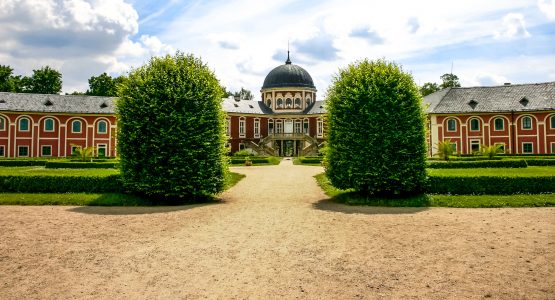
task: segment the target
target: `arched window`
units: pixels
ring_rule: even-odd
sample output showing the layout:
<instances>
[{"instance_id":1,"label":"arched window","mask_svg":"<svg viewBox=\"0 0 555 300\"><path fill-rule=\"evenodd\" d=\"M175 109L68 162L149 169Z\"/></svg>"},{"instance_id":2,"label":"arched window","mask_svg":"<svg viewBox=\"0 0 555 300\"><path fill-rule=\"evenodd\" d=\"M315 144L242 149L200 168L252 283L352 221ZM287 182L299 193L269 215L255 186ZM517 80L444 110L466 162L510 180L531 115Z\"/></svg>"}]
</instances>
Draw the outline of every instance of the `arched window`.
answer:
<instances>
[{"instance_id":1,"label":"arched window","mask_svg":"<svg viewBox=\"0 0 555 300\"><path fill-rule=\"evenodd\" d=\"M531 117L527 116L526 116L522 118L522 129L531 129L532 127L532 121Z\"/></svg>"},{"instance_id":2,"label":"arched window","mask_svg":"<svg viewBox=\"0 0 555 300\"><path fill-rule=\"evenodd\" d=\"M270 107L272 106L272 101L273 100L269 99L267 101L267 106Z\"/></svg>"},{"instance_id":3,"label":"arched window","mask_svg":"<svg viewBox=\"0 0 555 300\"><path fill-rule=\"evenodd\" d=\"M81 133L81 121L77 120L74 120L72 123L72 133Z\"/></svg>"},{"instance_id":4,"label":"arched window","mask_svg":"<svg viewBox=\"0 0 555 300\"><path fill-rule=\"evenodd\" d=\"M53 132L54 130L54 119L50 118L48 118L44 120L44 128L43 128L45 132Z\"/></svg>"},{"instance_id":5,"label":"arched window","mask_svg":"<svg viewBox=\"0 0 555 300\"><path fill-rule=\"evenodd\" d=\"M296 98L295 101L295 108L300 108L301 104L301 100L300 98Z\"/></svg>"},{"instance_id":6,"label":"arched window","mask_svg":"<svg viewBox=\"0 0 555 300\"><path fill-rule=\"evenodd\" d=\"M555 129L555 115L553 115L552 117L551 115L550 121L551 119L550 124L551 129Z\"/></svg>"},{"instance_id":7,"label":"arched window","mask_svg":"<svg viewBox=\"0 0 555 300\"><path fill-rule=\"evenodd\" d=\"M0 116L0 131L5 131L6 129L6 120L5 118Z\"/></svg>"},{"instance_id":8,"label":"arched window","mask_svg":"<svg viewBox=\"0 0 555 300\"><path fill-rule=\"evenodd\" d=\"M291 98L287 98L286 101L286 106L287 108L291 108L293 103Z\"/></svg>"},{"instance_id":9,"label":"arched window","mask_svg":"<svg viewBox=\"0 0 555 300\"><path fill-rule=\"evenodd\" d=\"M479 131L480 129L480 123L479 119L478 119L475 118L470 120L470 130L473 131Z\"/></svg>"},{"instance_id":10,"label":"arched window","mask_svg":"<svg viewBox=\"0 0 555 300\"><path fill-rule=\"evenodd\" d=\"M447 120L447 131L452 131L450 132L456 131L456 129L457 125L456 120L451 118Z\"/></svg>"},{"instance_id":11,"label":"arched window","mask_svg":"<svg viewBox=\"0 0 555 300\"><path fill-rule=\"evenodd\" d=\"M107 122L102 120L97 123L97 133L99 133L103 134L107 133Z\"/></svg>"},{"instance_id":12,"label":"arched window","mask_svg":"<svg viewBox=\"0 0 555 300\"><path fill-rule=\"evenodd\" d=\"M19 121L19 131L29 131L29 126L30 122L28 118L21 118Z\"/></svg>"},{"instance_id":13,"label":"arched window","mask_svg":"<svg viewBox=\"0 0 555 300\"><path fill-rule=\"evenodd\" d=\"M499 117L494 120L494 129L497 131L503 131L504 129L504 119L500 117Z\"/></svg>"},{"instance_id":14,"label":"arched window","mask_svg":"<svg viewBox=\"0 0 555 300\"><path fill-rule=\"evenodd\" d=\"M278 98L277 101L277 106L278 108L282 108L283 106L283 100L280 98Z\"/></svg>"},{"instance_id":15,"label":"arched window","mask_svg":"<svg viewBox=\"0 0 555 300\"><path fill-rule=\"evenodd\" d=\"M311 99L312 98L308 97L306 99L306 104L308 107L311 103Z\"/></svg>"}]
</instances>

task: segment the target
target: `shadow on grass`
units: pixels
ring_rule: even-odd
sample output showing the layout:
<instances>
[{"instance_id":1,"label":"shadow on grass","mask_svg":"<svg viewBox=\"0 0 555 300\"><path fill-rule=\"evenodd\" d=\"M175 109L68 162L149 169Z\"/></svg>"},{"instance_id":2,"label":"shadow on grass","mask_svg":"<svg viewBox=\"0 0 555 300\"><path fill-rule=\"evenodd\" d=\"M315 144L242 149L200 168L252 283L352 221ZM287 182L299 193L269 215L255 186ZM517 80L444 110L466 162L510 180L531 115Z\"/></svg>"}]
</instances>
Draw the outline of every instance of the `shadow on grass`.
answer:
<instances>
[{"instance_id":1,"label":"shadow on grass","mask_svg":"<svg viewBox=\"0 0 555 300\"><path fill-rule=\"evenodd\" d=\"M363 196L354 192L345 192L328 199L321 200L313 204L315 209L351 214L411 214L418 213L427 210L429 206L432 206L430 197L424 194L405 198L375 198Z\"/></svg>"},{"instance_id":2,"label":"shadow on grass","mask_svg":"<svg viewBox=\"0 0 555 300\"><path fill-rule=\"evenodd\" d=\"M88 206L82 206L69 209L69 211L86 214L109 215L132 215L147 214L166 213L187 210L204 206L224 203L221 199L215 198L182 199L164 200L155 201L137 196L122 194L103 194L86 204Z\"/></svg>"}]
</instances>

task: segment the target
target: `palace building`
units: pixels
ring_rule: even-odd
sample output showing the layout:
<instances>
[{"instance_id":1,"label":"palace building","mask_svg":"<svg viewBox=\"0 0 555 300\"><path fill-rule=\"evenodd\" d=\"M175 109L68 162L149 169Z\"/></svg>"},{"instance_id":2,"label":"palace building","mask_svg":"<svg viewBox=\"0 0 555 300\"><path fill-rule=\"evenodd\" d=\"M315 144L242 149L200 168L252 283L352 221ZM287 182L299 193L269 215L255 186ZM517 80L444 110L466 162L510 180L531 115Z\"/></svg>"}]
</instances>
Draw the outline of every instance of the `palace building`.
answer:
<instances>
[{"instance_id":1,"label":"palace building","mask_svg":"<svg viewBox=\"0 0 555 300\"><path fill-rule=\"evenodd\" d=\"M510 154L555 154L555 82L545 83L445 89L424 97L428 115L429 127L428 145L430 157L436 153L436 146L439 141L449 140L455 147L457 154L471 154L479 150L481 145L501 144L504 152ZM70 157L76 147L95 147L97 156L117 157L117 119L115 109L115 97L34 94L0 93L0 157L10 158L23 157ZM255 154L283 156L317 155L325 140L325 102L317 99L313 79L305 69L292 63L288 55L286 62L269 72L262 85L260 101L246 100L232 97L223 99L222 106L227 115L227 127L228 145L232 153L246 148Z\"/></svg>"}]
</instances>

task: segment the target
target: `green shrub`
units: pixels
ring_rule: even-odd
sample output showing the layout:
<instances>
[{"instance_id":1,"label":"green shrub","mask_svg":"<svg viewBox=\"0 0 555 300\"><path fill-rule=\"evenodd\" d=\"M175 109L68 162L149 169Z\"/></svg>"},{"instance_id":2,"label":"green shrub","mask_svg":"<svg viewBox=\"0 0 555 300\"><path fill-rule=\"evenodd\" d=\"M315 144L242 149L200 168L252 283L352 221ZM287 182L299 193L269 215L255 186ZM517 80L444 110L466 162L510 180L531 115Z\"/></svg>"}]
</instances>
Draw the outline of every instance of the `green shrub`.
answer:
<instances>
[{"instance_id":1,"label":"green shrub","mask_svg":"<svg viewBox=\"0 0 555 300\"><path fill-rule=\"evenodd\" d=\"M128 79L119 87L117 104L119 133L118 140L120 164L124 186L131 191L156 198L175 198L190 199L210 197L224 189L227 167L225 125L225 116L221 106L223 91L213 73L200 59L193 56L177 53L177 55L151 59L148 64L131 72Z\"/></svg>"},{"instance_id":2,"label":"green shrub","mask_svg":"<svg viewBox=\"0 0 555 300\"><path fill-rule=\"evenodd\" d=\"M329 135L326 159L326 173L332 184L341 189L354 189L364 194L385 196L410 194L422 192L426 179L425 113L422 108L422 97L410 74L403 72L400 66L383 60L373 61L363 60L339 71L339 75L335 77L329 90L327 103Z\"/></svg>"},{"instance_id":3,"label":"green shrub","mask_svg":"<svg viewBox=\"0 0 555 300\"><path fill-rule=\"evenodd\" d=\"M525 160L482 160L480 161L461 161L441 162L433 161L428 163L428 168L439 169L469 168L525 168L528 166Z\"/></svg>"},{"instance_id":4,"label":"green shrub","mask_svg":"<svg viewBox=\"0 0 555 300\"><path fill-rule=\"evenodd\" d=\"M427 192L433 194L451 194L456 195L477 194L475 195L484 194L500 195L517 194L530 194L551 193L555 192L555 176L518 177L494 176L454 177L456 176L439 176L435 175L429 177Z\"/></svg>"},{"instance_id":5,"label":"green shrub","mask_svg":"<svg viewBox=\"0 0 555 300\"><path fill-rule=\"evenodd\" d=\"M114 168L119 164L115 162L73 162L53 161L49 161L45 163L45 168L50 169L68 168L69 169L85 169L96 168L101 169Z\"/></svg>"},{"instance_id":6,"label":"green shrub","mask_svg":"<svg viewBox=\"0 0 555 300\"><path fill-rule=\"evenodd\" d=\"M97 176L42 176L0 176L0 191L5 192L32 193L94 193L117 192L122 192L121 175Z\"/></svg>"},{"instance_id":7,"label":"green shrub","mask_svg":"<svg viewBox=\"0 0 555 300\"><path fill-rule=\"evenodd\" d=\"M270 159L268 158L258 158L242 157L233 157L230 162L235 165L238 164L244 165L247 160L247 158L251 161L252 164L266 164L270 163Z\"/></svg>"},{"instance_id":8,"label":"green shrub","mask_svg":"<svg viewBox=\"0 0 555 300\"><path fill-rule=\"evenodd\" d=\"M536 158L534 159L526 159L527 164L530 166L555 166L555 159L544 159Z\"/></svg>"},{"instance_id":9,"label":"green shrub","mask_svg":"<svg viewBox=\"0 0 555 300\"><path fill-rule=\"evenodd\" d=\"M321 163L323 159L321 158L310 158L306 157L304 158L300 158L300 162L303 164L319 164Z\"/></svg>"},{"instance_id":10,"label":"green shrub","mask_svg":"<svg viewBox=\"0 0 555 300\"><path fill-rule=\"evenodd\" d=\"M234 156L243 157L247 156L251 156L252 154L249 150L245 149L237 151L232 155Z\"/></svg>"},{"instance_id":11,"label":"green shrub","mask_svg":"<svg viewBox=\"0 0 555 300\"><path fill-rule=\"evenodd\" d=\"M0 160L0 167L9 167L30 166L45 166L45 165L47 161L45 160L32 160L12 159L14 160L7 159L9 160Z\"/></svg>"}]
</instances>

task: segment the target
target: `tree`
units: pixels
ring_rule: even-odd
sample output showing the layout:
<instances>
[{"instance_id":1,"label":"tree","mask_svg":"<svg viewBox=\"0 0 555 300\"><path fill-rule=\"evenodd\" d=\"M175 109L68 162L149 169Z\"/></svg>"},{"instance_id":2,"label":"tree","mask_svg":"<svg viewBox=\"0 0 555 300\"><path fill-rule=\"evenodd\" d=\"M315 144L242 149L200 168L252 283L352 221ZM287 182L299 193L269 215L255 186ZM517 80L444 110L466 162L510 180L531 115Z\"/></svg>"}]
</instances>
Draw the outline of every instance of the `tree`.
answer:
<instances>
[{"instance_id":1,"label":"tree","mask_svg":"<svg viewBox=\"0 0 555 300\"><path fill-rule=\"evenodd\" d=\"M71 145L76 148L72 154L73 155L80 159L80 160L85 162L91 159L94 153L95 149L95 147L91 146L83 148L83 147L73 144Z\"/></svg>"},{"instance_id":2,"label":"tree","mask_svg":"<svg viewBox=\"0 0 555 300\"><path fill-rule=\"evenodd\" d=\"M0 65L0 92L11 92L13 91L12 84L12 79L11 81L13 69L9 66L5 65Z\"/></svg>"},{"instance_id":3,"label":"tree","mask_svg":"<svg viewBox=\"0 0 555 300\"><path fill-rule=\"evenodd\" d=\"M241 86L241 90L237 92L233 93L234 97L238 97L239 99L252 100L254 97L251 91L246 89L242 87Z\"/></svg>"},{"instance_id":4,"label":"tree","mask_svg":"<svg viewBox=\"0 0 555 300\"><path fill-rule=\"evenodd\" d=\"M210 69L198 58L178 52L175 56L154 57L145 65L131 72L128 77L118 90L118 145L123 184L127 190L161 200L177 200L182 201L203 199L222 191L227 170L225 123L225 115L221 108L222 90L217 79Z\"/></svg>"},{"instance_id":5,"label":"tree","mask_svg":"<svg viewBox=\"0 0 555 300\"><path fill-rule=\"evenodd\" d=\"M437 143L437 149L438 151L436 155L437 155L442 159L446 161L449 161L451 156L453 155L454 151L453 143L449 140L445 140Z\"/></svg>"},{"instance_id":6,"label":"tree","mask_svg":"<svg viewBox=\"0 0 555 300\"><path fill-rule=\"evenodd\" d=\"M459 87L462 85L460 85L458 76L457 76L453 74L446 73L440 77L442 81L440 88L442 89L450 87Z\"/></svg>"},{"instance_id":7,"label":"tree","mask_svg":"<svg viewBox=\"0 0 555 300\"><path fill-rule=\"evenodd\" d=\"M480 151L483 155L488 156L489 159L493 159L497 154L502 153L502 149L501 151L502 145L500 144L495 144L497 145L492 145L488 146L484 145L481 146L481 151Z\"/></svg>"},{"instance_id":8,"label":"tree","mask_svg":"<svg viewBox=\"0 0 555 300\"><path fill-rule=\"evenodd\" d=\"M333 186L342 189L353 189L365 195L397 196L422 192L426 179L425 113L422 108L422 97L410 74L404 72L397 64L383 60L371 61L363 60L341 69L329 88L327 101L329 134L328 146L326 158L326 173Z\"/></svg>"},{"instance_id":9,"label":"tree","mask_svg":"<svg viewBox=\"0 0 555 300\"><path fill-rule=\"evenodd\" d=\"M441 89L439 85L436 83L427 82L420 88L420 92L422 96L426 96L440 90Z\"/></svg>"},{"instance_id":10,"label":"tree","mask_svg":"<svg viewBox=\"0 0 555 300\"><path fill-rule=\"evenodd\" d=\"M23 92L35 93L46 94L57 94L61 92L62 86L62 74L56 70L53 69L48 66L42 68L37 70L33 70L33 74L27 82L24 76L23 80Z\"/></svg>"},{"instance_id":11,"label":"tree","mask_svg":"<svg viewBox=\"0 0 555 300\"><path fill-rule=\"evenodd\" d=\"M117 90L116 83L117 85L117 80L113 78L106 73L103 73L97 77L93 76L88 80L89 84L89 89L86 93L87 95L100 96L112 96L112 97L117 95Z\"/></svg>"}]
</instances>

